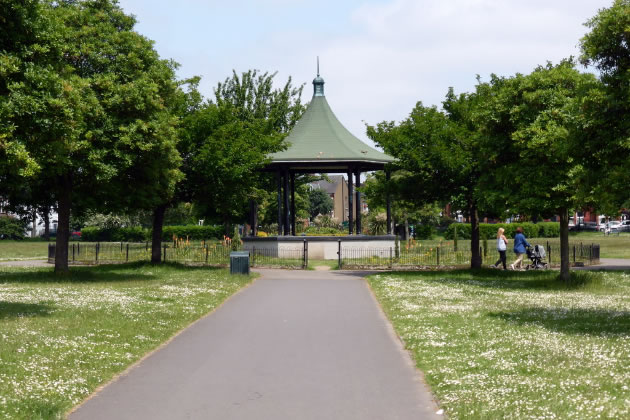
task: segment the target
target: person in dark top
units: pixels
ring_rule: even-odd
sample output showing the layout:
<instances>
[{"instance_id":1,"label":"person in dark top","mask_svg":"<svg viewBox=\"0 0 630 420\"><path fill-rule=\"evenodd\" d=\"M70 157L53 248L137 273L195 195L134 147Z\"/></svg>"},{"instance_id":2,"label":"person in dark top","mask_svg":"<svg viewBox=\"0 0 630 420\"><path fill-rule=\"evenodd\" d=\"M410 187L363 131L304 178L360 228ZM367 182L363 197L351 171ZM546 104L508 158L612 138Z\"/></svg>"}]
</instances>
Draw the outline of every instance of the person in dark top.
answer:
<instances>
[{"instance_id":1,"label":"person in dark top","mask_svg":"<svg viewBox=\"0 0 630 420\"><path fill-rule=\"evenodd\" d=\"M514 239L514 245L513 249L516 256L516 261L510 265L511 269L514 270L517 268L522 269L522 263L523 257L526 252L526 248L531 246L527 241L523 232L522 226L516 228L517 233Z\"/></svg>"}]
</instances>

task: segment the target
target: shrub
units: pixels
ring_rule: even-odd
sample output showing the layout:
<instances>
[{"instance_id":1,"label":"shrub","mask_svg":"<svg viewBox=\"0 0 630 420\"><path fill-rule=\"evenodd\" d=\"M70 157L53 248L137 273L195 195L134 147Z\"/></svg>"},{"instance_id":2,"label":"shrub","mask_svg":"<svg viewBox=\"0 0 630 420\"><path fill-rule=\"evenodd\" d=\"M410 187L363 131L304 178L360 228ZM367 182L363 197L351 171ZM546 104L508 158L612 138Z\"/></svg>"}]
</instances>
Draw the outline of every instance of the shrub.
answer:
<instances>
[{"instance_id":1,"label":"shrub","mask_svg":"<svg viewBox=\"0 0 630 420\"><path fill-rule=\"evenodd\" d=\"M162 238L165 241L171 241L174 236L182 238L188 238L191 240L222 239L224 234L224 226L208 226L186 225L184 226L164 226Z\"/></svg>"},{"instance_id":2,"label":"shrub","mask_svg":"<svg viewBox=\"0 0 630 420\"><path fill-rule=\"evenodd\" d=\"M139 227L110 228L84 227L81 232L81 240L87 242L142 242L151 240L152 230ZM162 236L162 240L167 242L173 240L173 237L183 238L187 238L191 240L223 239L223 226L206 226L188 225L186 226L164 226Z\"/></svg>"},{"instance_id":3,"label":"shrub","mask_svg":"<svg viewBox=\"0 0 630 420\"><path fill-rule=\"evenodd\" d=\"M346 232L336 228L326 227L311 227L306 228L305 232L307 236L319 236L317 235L325 236L329 236L327 235L333 236L346 235Z\"/></svg>"},{"instance_id":4,"label":"shrub","mask_svg":"<svg viewBox=\"0 0 630 420\"><path fill-rule=\"evenodd\" d=\"M504 227L506 237L511 238L515 236L517 227L521 226L526 237L531 238L553 238L559 236L559 223L555 222L533 223L491 224L480 223L480 239L492 239L496 237L497 231L500 227ZM444 235L446 239L454 239L454 231L457 227L457 235L459 239L470 239L471 235L471 228L470 224L464 223L453 223L447 229Z\"/></svg>"},{"instance_id":5,"label":"shrub","mask_svg":"<svg viewBox=\"0 0 630 420\"><path fill-rule=\"evenodd\" d=\"M257 233L257 237L268 237L268 234L266 232L262 231L258 231Z\"/></svg>"},{"instance_id":6,"label":"shrub","mask_svg":"<svg viewBox=\"0 0 630 420\"><path fill-rule=\"evenodd\" d=\"M418 239L429 240L433 238L436 232L434 227L430 225L415 225L415 238Z\"/></svg>"},{"instance_id":7,"label":"shrub","mask_svg":"<svg viewBox=\"0 0 630 420\"><path fill-rule=\"evenodd\" d=\"M24 239L24 235L26 226L26 222L22 221L22 220L7 216L0 216L0 239L11 239L15 240Z\"/></svg>"}]
</instances>

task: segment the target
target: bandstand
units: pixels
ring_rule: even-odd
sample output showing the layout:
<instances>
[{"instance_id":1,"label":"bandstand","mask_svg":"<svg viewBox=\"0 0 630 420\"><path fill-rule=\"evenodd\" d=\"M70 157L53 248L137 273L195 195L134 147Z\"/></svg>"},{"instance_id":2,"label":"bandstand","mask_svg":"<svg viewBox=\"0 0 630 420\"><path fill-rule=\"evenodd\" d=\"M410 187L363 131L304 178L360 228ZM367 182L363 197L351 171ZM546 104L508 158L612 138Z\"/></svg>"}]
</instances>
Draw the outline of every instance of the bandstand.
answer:
<instances>
[{"instance_id":1,"label":"bandstand","mask_svg":"<svg viewBox=\"0 0 630 420\"><path fill-rule=\"evenodd\" d=\"M297 241L308 241L309 258L320 259L336 259L338 245L342 240L346 244L366 248L382 249L393 246L395 238L392 234L391 209L389 198L386 205L387 235L378 236L362 235L361 201L360 184L361 174L368 171L385 170L386 164L394 161L393 157L372 148L350 133L339 121L331 109L324 94L324 79L319 76L319 64L317 76L313 81L314 91L312 100L301 118L286 138L289 147L285 150L271 155L271 161L263 170L276 173L278 193L278 237L256 237L256 206L252 206L250 218L252 227L252 236L243 238L245 249L259 248L282 250L298 245ZM348 189L348 235L343 237L335 236L296 236L295 197L295 176L304 173L341 173L347 175ZM389 180L389 171L385 173Z\"/></svg>"}]
</instances>

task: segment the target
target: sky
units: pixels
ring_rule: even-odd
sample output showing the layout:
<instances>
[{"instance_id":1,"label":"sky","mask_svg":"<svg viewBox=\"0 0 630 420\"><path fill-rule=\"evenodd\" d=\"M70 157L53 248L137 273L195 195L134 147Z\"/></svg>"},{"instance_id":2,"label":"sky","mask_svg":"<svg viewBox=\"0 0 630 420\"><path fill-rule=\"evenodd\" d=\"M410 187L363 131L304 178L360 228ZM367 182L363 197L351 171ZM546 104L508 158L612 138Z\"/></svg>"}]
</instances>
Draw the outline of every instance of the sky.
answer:
<instances>
[{"instance_id":1,"label":"sky","mask_svg":"<svg viewBox=\"0 0 630 420\"><path fill-rule=\"evenodd\" d=\"M316 74L316 56L320 57L320 72L325 81L325 94L331 107L341 122L355 135L370 144L365 133L365 124L375 124L382 121L400 121L407 117L417 102L439 107L450 86L458 93L473 91L477 75L486 81L492 73L503 76L530 72L537 66L579 55L579 40L589 30L584 25L599 9L612 6L611 0L345 0L118 0L124 11L137 17L137 31L155 41L155 48L162 57L179 63L178 77L184 78L197 75L202 77L200 88L205 97L211 98L216 84L237 72L255 69L277 73L276 80L280 87L290 76L296 85L304 84L303 102L309 101L313 92L312 81Z\"/></svg>"}]
</instances>

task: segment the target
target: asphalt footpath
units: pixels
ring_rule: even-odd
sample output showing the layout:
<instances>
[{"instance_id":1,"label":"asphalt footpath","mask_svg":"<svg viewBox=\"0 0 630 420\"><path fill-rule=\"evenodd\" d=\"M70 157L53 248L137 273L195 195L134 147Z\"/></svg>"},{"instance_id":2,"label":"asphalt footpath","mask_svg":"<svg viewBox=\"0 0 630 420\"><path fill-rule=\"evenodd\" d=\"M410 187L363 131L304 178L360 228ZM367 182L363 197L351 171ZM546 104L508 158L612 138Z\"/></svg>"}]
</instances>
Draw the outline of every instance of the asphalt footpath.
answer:
<instances>
[{"instance_id":1,"label":"asphalt footpath","mask_svg":"<svg viewBox=\"0 0 630 420\"><path fill-rule=\"evenodd\" d=\"M69 419L153 419L240 419L362 419L433 419L442 417L421 375L393 331L362 277L366 273L348 272L261 270L262 277L233 296L215 311L189 327L168 344L144 359L70 413Z\"/></svg>"}]
</instances>

